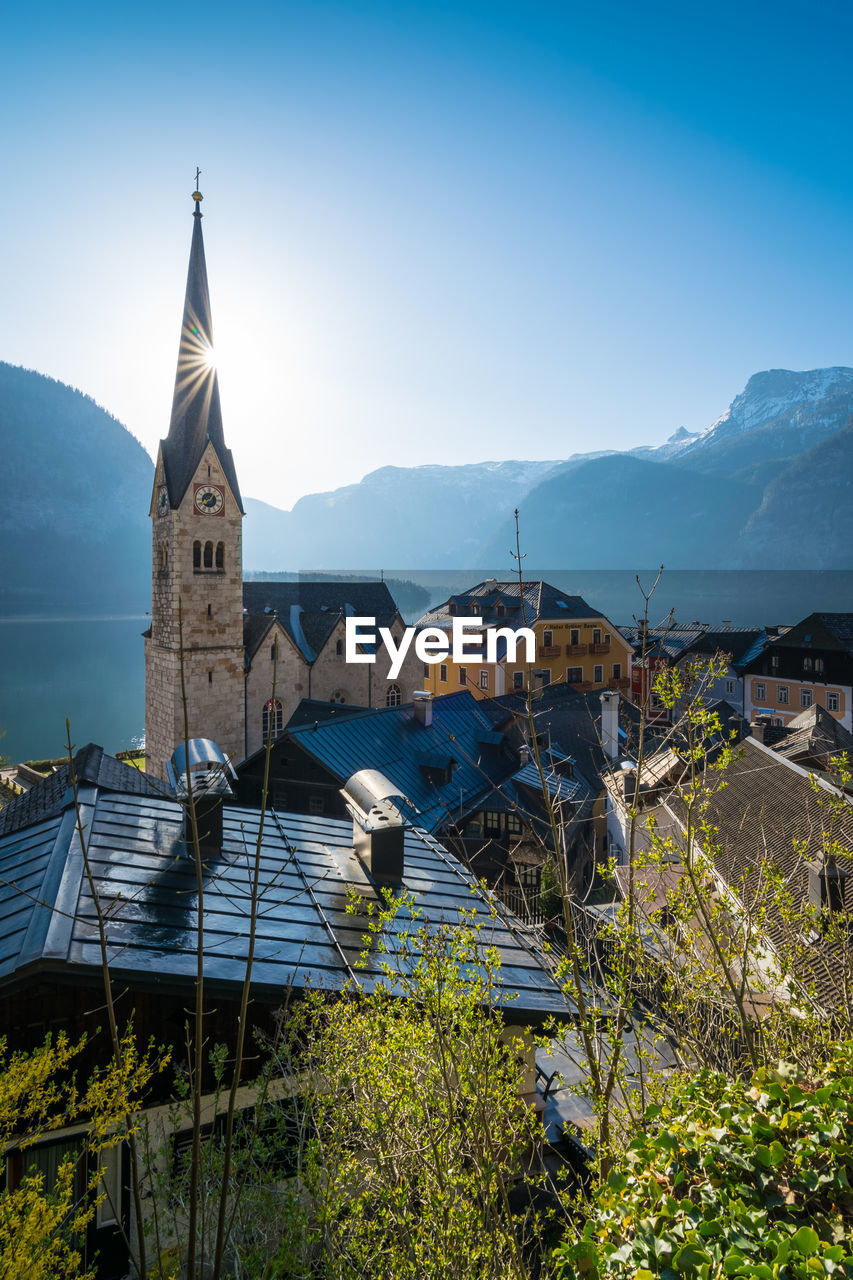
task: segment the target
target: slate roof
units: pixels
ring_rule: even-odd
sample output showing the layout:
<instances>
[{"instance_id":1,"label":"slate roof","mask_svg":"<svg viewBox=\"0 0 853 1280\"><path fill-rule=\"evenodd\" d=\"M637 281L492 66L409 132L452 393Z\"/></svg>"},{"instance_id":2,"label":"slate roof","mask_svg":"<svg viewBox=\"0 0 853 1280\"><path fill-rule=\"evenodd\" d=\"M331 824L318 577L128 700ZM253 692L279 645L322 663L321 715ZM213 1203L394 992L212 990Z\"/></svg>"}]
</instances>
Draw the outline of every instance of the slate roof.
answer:
<instances>
[{"instance_id":1,"label":"slate roof","mask_svg":"<svg viewBox=\"0 0 853 1280\"><path fill-rule=\"evenodd\" d=\"M817 612L810 615L778 637L773 643L773 648L799 648L838 651L853 656L853 613L827 613Z\"/></svg>"},{"instance_id":2,"label":"slate roof","mask_svg":"<svg viewBox=\"0 0 853 1280\"><path fill-rule=\"evenodd\" d=\"M54 816L62 812L70 800L71 767L66 763L0 810L0 836L20 830L34 823ZM155 784L141 771L104 753L103 748L89 743L77 752L74 758L74 772L78 786L86 784L96 785L103 791L121 791L128 794L152 796L162 794L162 787Z\"/></svg>"},{"instance_id":3,"label":"slate roof","mask_svg":"<svg viewBox=\"0 0 853 1280\"><path fill-rule=\"evenodd\" d=\"M194 865L182 840L183 810L175 801L151 795L109 790L92 781L80 786L80 801L89 857L101 906L108 914L109 960L116 979L141 990L185 989L194 982L198 900ZM349 889L367 902L379 903L377 891L352 849L352 822L334 819L267 813L262 840L261 905L256 942L253 989L256 998L278 1004L290 987L339 990L353 977L369 990L380 978L376 958L359 970L364 923L346 911ZM101 965L96 916L77 835L74 810L68 797L62 809L49 805L26 826L0 835L0 991L42 980L99 982ZM567 1016L567 1007L530 932L488 895L440 844L420 829L405 831L405 872L402 890L413 895L429 927L458 920L459 909L474 910L484 926L483 943L497 946L502 962L502 993L513 1021L534 1021L548 1015ZM257 811L225 807L223 851L205 862L204 917L204 973L210 992L235 993L244 973L253 853L261 817ZM410 910L402 909L392 929L411 926ZM116 761L104 767L109 777Z\"/></svg>"},{"instance_id":4,"label":"slate roof","mask_svg":"<svg viewBox=\"0 0 853 1280\"><path fill-rule=\"evenodd\" d=\"M482 704L467 689L432 700L433 722L427 727L416 719L412 704L389 708L370 709L340 718L289 728L284 733L343 783L361 768L378 768L391 780L415 807L418 825L434 833L450 819L470 811L481 799L490 795L517 769L517 758L489 739L494 732L493 720L482 710ZM450 757L457 763L450 780L441 785L430 777L430 767Z\"/></svg>"},{"instance_id":5,"label":"slate roof","mask_svg":"<svg viewBox=\"0 0 853 1280\"><path fill-rule=\"evenodd\" d=\"M225 444L216 367L207 358L213 347L212 320L199 205L196 203L171 420L168 437L160 442L171 506L176 508L185 494L208 442L213 444L229 485L239 507L243 509L233 458Z\"/></svg>"},{"instance_id":6,"label":"slate roof","mask_svg":"<svg viewBox=\"0 0 853 1280\"><path fill-rule=\"evenodd\" d=\"M524 616L522 617L522 588L517 580L501 581L489 579L465 591L457 593L422 616L417 625L421 627L430 626L450 626L452 622L451 605L455 606L456 616L472 615L472 606L477 605L477 615L485 622L508 626L532 625L539 619L559 620L582 619L596 619L604 616L579 596L568 595L542 580L523 583ZM499 606L503 609L503 613L497 612Z\"/></svg>"},{"instance_id":7,"label":"slate roof","mask_svg":"<svg viewBox=\"0 0 853 1280\"><path fill-rule=\"evenodd\" d=\"M777 729L777 726L766 726L764 740L766 745L772 746L778 755L795 761L809 759L827 765L832 757L846 753L853 763L853 735L845 727L820 705L816 703L796 716L782 728L774 742L768 735L768 729Z\"/></svg>"},{"instance_id":8,"label":"slate roof","mask_svg":"<svg viewBox=\"0 0 853 1280\"><path fill-rule=\"evenodd\" d=\"M355 616L375 618L377 626L390 627L398 615L397 607L385 582L318 581L285 582L265 581L243 582L244 638L250 660L270 628L274 613L307 662L313 663L342 617Z\"/></svg>"},{"instance_id":9,"label":"slate roof","mask_svg":"<svg viewBox=\"0 0 853 1280\"><path fill-rule=\"evenodd\" d=\"M601 689L582 693L568 683L558 682L535 692L533 700L534 723L538 733L548 733L553 744L558 742L566 753L570 754L587 780L600 788L602 774L610 763L601 745ZM640 717L640 711L624 697L619 699L620 750L622 754L629 753L633 746ZM511 693L493 700L502 708L513 713L524 723L526 719L526 694Z\"/></svg>"},{"instance_id":10,"label":"slate roof","mask_svg":"<svg viewBox=\"0 0 853 1280\"><path fill-rule=\"evenodd\" d=\"M703 816L716 830L720 848L714 862L718 872L749 904L757 892L763 862L773 865L784 874L796 902L808 900L808 862L823 856L824 833L830 831L843 849L853 851L853 810L848 801L837 815L824 803L833 792L827 788L813 789L806 771L750 737L742 743L741 754L725 771L725 786L715 791ZM830 1005L838 991L843 960L818 940L812 950L812 975L821 996ZM838 856L839 869L849 874L844 889L846 911L853 912L853 854ZM778 942L783 935L781 921L777 919L768 930L771 941ZM677 800L668 804L675 816L681 812ZM803 842L801 847L795 847L795 840Z\"/></svg>"}]
</instances>

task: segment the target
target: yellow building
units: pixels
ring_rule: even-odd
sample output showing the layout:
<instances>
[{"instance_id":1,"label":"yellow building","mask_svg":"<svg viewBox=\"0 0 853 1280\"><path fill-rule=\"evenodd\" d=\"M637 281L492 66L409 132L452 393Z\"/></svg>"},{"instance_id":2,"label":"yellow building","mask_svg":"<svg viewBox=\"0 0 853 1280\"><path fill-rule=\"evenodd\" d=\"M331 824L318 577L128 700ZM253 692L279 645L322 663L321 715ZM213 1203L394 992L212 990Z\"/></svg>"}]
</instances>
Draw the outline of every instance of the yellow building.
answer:
<instances>
[{"instance_id":1,"label":"yellow building","mask_svg":"<svg viewBox=\"0 0 853 1280\"><path fill-rule=\"evenodd\" d=\"M479 699L560 682L574 683L580 691L608 688L629 690L632 647L610 621L578 596L569 595L541 580L523 583L523 597L518 582L490 579L456 595L424 615L417 624L420 631L435 632L433 654L438 653L442 634L449 646L455 623L458 634L463 619L468 654L449 652L437 662L424 664L424 688L438 696L467 688ZM532 632L529 649L523 634L513 654L508 634L524 628Z\"/></svg>"}]
</instances>

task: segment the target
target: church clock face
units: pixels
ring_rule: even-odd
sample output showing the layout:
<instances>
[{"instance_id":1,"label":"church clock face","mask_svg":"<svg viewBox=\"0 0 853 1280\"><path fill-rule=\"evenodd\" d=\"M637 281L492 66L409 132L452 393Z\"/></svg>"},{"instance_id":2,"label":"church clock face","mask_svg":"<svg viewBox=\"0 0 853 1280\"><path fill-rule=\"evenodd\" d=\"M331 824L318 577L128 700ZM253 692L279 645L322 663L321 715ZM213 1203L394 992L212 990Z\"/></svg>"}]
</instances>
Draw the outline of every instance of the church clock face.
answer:
<instances>
[{"instance_id":1,"label":"church clock face","mask_svg":"<svg viewBox=\"0 0 853 1280\"><path fill-rule=\"evenodd\" d=\"M195 509L202 514L218 515L224 511L224 493L220 487L213 485L200 485L195 487L194 501Z\"/></svg>"},{"instance_id":2,"label":"church clock face","mask_svg":"<svg viewBox=\"0 0 853 1280\"><path fill-rule=\"evenodd\" d=\"M161 485L158 492L157 503L157 511L158 515L163 516L167 513L169 506L168 491L166 485Z\"/></svg>"}]
</instances>

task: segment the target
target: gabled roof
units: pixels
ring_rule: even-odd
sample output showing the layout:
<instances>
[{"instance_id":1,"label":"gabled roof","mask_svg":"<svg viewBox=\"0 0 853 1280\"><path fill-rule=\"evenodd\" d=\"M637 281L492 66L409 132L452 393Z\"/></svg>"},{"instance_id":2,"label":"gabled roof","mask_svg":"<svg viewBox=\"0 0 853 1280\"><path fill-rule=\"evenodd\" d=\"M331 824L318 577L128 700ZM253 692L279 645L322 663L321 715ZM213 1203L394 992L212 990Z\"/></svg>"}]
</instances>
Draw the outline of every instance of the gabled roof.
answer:
<instances>
[{"instance_id":1,"label":"gabled roof","mask_svg":"<svg viewBox=\"0 0 853 1280\"><path fill-rule=\"evenodd\" d=\"M760 628L731 628L710 629L703 632L686 646L683 652L712 657L718 652L729 655L732 664L735 668L742 662L750 660L759 644L766 641L766 633Z\"/></svg>"},{"instance_id":2,"label":"gabled roof","mask_svg":"<svg viewBox=\"0 0 853 1280\"><path fill-rule=\"evenodd\" d=\"M80 786L81 819L87 835L87 850L101 907L108 913L109 961L117 981L141 990L190 989L195 978L198 899L195 867L182 838L184 812L176 801L135 792L110 791L91 780ZM380 977L379 956L359 968L365 922L347 911L349 890L368 903L380 904L379 893L352 849L353 823L334 819L267 813L263 831L259 913L253 974L253 997L278 1005L291 988L316 987L339 991L352 978L370 990ZM76 828L75 811L68 797L64 807L0 838L0 991L38 981L100 983L101 961L96 917ZM529 931L479 887L458 862L424 831L409 827L405 833L405 871L402 887L422 913L414 928L458 922L460 910L473 911L484 926L483 943L496 946L502 960L500 993L514 1022L567 1015L567 1007ZM253 850L259 833L260 812L225 807L223 850L205 861L204 912L204 974L211 993L235 996L242 981L247 953ZM412 912L403 906L393 927L397 931L412 928Z\"/></svg>"},{"instance_id":3,"label":"gabled roof","mask_svg":"<svg viewBox=\"0 0 853 1280\"><path fill-rule=\"evenodd\" d=\"M815 649L829 651L838 651L853 656L853 613L829 613L815 612L790 628L773 642L772 648L780 648Z\"/></svg>"},{"instance_id":4,"label":"gabled roof","mask_svg":"<svg viewBox=\"0 0 853 1280\"><path fill-rule=\"evenodd\" d=\"M225 445L216 368L212 362L213 344L212 321L199 204L196 200L192 238L171 419L167 438L160 443L171 507L178 506L187 490L209 441L213 445L236 502L242 511L241 497L232 455Z\"/></svg>"},{"instance_id":5,"label":"gabled roof","mask_svg":"<svg viewBox=\"0 0 853 1280\"><path fill-rule=\"evenodd\" d=\"M0 812L0 837L61 813L71 800L71 767L66 763L5 806ZM121 791L128 794L154 796L162 793L162 787L155 784L143 772L105 753L102 748L93 744L88 744L77 752L74 758L74 774L78 785L96 785L103 791Z\"/></svg>"},{"instance_id":6,"label":"gabled roof","mask_svg":"<svg viewBox=\"0 0 853 1280\"><path fill-rule=\"evenodd\" d=\"M769 741L766 728L764 741L782 757L793 760L810 760L822 763L824 768L833 757L846 752L853 763L853 735L837 720L819 704L815 703L788 722L775 742Z\"/></svg>"},{"instance_id":7,"label":"gabled roof","mask_svg":"<svg viewBox=\"0 0 853 1280\"><path fill-rule=\"evenodd\" d=\"M500 581L489 579L469 589L455 594L442 604L426 612L418 622L420 627L449 625L453 616L474 616L473 609L485 623L515 627L530 626L540 619L553 620L597 619L604 616L590 606L580 596L570 595L541 580L526 582L521 587L517 580Z\"/></svg>"},{"instance_id":8,"label":"gabled roof","mask_svg":"<svg viewBox=\"0 0 853 1280\"><path fill-rule=\"evenodd\" d=\"M374 709L338 718L288 728L284 733L342 782L363 768L379 768L414 806L418 825L433 833L489 796L517 767L516 758L489 739L495 725L468 689L432 700L432 725L426 726L417 720L412 703L398 707ZM437 761L456 761L449 780L442 782L436 777Z\"/></svg>"},{"instance_id":9,"label":"gabled roof","mask_svg":"<svg viewBox=\"0 0 853 1280\"><path fill-rule=\"evenodd\" d=\"M375 617L377 626L389 627L398 615L397 607L385 582L311 581L279 582L262 580L243 582L244 628L248 653L251 658L268 630L274 614L308 663L313 663L341 619L347 616Z\"/></svg>"}]
</instances>

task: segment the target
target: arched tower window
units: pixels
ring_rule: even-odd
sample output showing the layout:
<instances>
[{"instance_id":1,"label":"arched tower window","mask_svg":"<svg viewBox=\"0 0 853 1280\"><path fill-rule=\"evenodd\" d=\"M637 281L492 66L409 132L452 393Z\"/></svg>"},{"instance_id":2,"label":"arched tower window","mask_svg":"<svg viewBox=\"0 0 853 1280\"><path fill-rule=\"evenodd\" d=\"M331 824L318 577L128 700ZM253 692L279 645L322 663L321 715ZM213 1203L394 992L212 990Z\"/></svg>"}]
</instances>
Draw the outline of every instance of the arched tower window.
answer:
<instances>
[{"instance_id":1,"label":"arched tower window","mask_svg":"<svg viewBox=\"0 0 853 1280\"><path fill-rule=\"evenodd\" d=\"M402 692L400 687L397 683L393 683L388 686L386 694L386 707L396 707L402 705Z\"/></svg>"},{"instance_id":2,"label":"arched tower window","mask_svg":"<svg viewBox=\"0 0 853 1280\"><path fill-rule=\"evenodd\" d=\"M193 569L195 573L201 569L202 546L200 541L196 540L193 544Z\"/></svg>"},{"instance_id":3,"label":"arched tower window","mask_svg":"<svg viewBox=\"0 0 853 1280\"><path fill-rule=\"evenodd\" d=\"M215 566L217 570L224 570L224 553L225 551L224 542L221 541L216 544L215 561Z\"/></svg>"},{"instance_id":4,"label":"arched tower window","mask_svg":"<svg viewBox=\"0 0 853 1280\"><path fill-rule=\"evenodd\" d=\"M158 546L158 569L162 574L167 570L168 564L168 550L165 543L160 543Z\"/></svg>"},{"instance_id":5,"label":"arched tower window","mask_svg":"<svg viewBox=\"0 0 853 1280\"><path fill-rule=\"evenodd\" d=\"M336 643L336 656L343 656L343 641L339 638Z\"/></svg>"},{"instance_id":6,"label":"arched tower window","mask_svg":"<svg viewBox=\"0 0 853 1280\"><path fill-rule=\"evenodd\" d=\"M205 570L213 567L213 543L209 541L205 543L204 548L203 561Z\"/></svg>"},{"instance_id":7,"label":"arched tower window","mask_svg":"<svg viewBox=\"0 0 853 1280\"><path fill-rule=\"evenodd\" d=\"M281 734L283 715L282 703L277 699L268 699L264 706L262 716L262 727L263 743L269 742L270 736L274 739Z\"/></svg>"}]
</instances>

